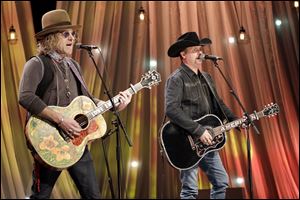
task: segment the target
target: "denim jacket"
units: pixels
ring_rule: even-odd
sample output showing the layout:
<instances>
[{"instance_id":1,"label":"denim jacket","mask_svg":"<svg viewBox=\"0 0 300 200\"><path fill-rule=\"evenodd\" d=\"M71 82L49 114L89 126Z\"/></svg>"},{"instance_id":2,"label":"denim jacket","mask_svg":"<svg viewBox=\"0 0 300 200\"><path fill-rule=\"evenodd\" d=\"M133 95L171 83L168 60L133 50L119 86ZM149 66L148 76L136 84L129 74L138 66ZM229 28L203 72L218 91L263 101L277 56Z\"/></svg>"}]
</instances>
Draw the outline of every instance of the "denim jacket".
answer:
<instances>
[{"instance_id":1,"label":"denim jacket","mask_svg":"<svg viewBox=\"0 0 300 200\"><path fill-rule=\"evenodd\" d=\"M190 68L183 64L169 76L165 86L165 112L170 121L184 129L192 135L196 135L200 136L205 132L205 128L197 122L193 121L207 114L214 114L223 120L227 118L228 122L236 119L235 115L231 111L218 96L214 83L211 77L208 73L198 71L198 74L194 73ZM211 87L213 91L210 90Z\"/></svg>"}]
</instances>

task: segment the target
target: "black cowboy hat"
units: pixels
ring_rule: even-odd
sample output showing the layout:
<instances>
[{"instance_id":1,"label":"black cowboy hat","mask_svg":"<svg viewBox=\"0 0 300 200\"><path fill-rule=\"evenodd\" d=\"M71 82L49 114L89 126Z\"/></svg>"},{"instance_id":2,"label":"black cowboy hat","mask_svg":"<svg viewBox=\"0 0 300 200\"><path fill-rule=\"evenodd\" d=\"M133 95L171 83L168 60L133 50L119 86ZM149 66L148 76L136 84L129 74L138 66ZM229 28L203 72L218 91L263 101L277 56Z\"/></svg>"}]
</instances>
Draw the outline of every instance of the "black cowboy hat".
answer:
<instances>
[{"instance_id":1,"label":"black cowboy hat","mask_svg":"<svg viewBox=\"0 0 300 200\"><path fill-rule=\"evenodd\" d=\"M207 45L212 43L210 39L209 38L205 38L199 39L198 35L194 32L187 32L179 37L176 42L171 45L168 50L168 56L173 57L177 57L181 54L179 53L185 49L185 48L193 46L200 46Z\"/></svg>"},{"instance_id":2,"label":"black cowboy hat","mask_svg":"<svg viewBox=\"0 0 300 200\"><path fill-rule=\"evenodd\" d=\"M43 15L42 20L42 31L38 32L35 36L37 39L41 39L45 36L51 33L68 29L73 29L75 30L81 28L81 25L72 25L68 14L65 10L61 9L57 9L48 12Z\"/></svg>"}]
</instances>

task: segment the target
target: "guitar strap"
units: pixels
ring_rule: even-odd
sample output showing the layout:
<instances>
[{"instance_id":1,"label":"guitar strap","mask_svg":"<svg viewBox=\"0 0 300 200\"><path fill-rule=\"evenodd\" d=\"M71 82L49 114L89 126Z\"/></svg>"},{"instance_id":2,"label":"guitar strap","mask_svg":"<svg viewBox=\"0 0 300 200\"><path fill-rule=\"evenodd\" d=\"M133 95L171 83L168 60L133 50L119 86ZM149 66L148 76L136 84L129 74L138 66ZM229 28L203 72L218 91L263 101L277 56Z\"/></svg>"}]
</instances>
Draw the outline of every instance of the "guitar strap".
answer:
<instances>
[{"instance_id":1,"label":"guitar strap","mask_svg":"<svg viewBox=\"0 0 300 200\"><path fill-rule=\"evenodd\" d=\"M229 122L229 120L222 107L220 104L218 96L213 88L212 84L209 80L208 74L200 72L200 73L203 77L210 89L210 90L212 93L218 105L222 112L222 113L226 119L227 122Z\"/></svg>"},{"instance_id":2,"label":"guitar strap","mask_svg":"<svg viewBox=\"0 0 300 200\"><path fill-rule=\"evenodd\" d=\"M162 172L161 177L162 175L162 180L165 180L165 173L166 175L165 166L165 158L164 160L166 153L166 151L164 154L164 151L161 140L161 133L163 125L166 123L167 117L168 116L164 115L164 118L162 123L158 131L158 139L160 151L160 155L162 162L161 161L162 165ZM164 188L162 188L162 191L164 191Z\"/></svg>"},{"instance_id":3,"label":"guitar strap","mask_svg":"<svg viewBox=\"0 0 300 200\"><path fill-rule=\"evenodd\" d=\"M158 131L158 136L159 140L158 138L160 150L160 152L163 159L163 154L164 156L163 151L164 151L161 143L160 135L162 128L166 121L167 117L168 116L164 115L164 118L162 123Z\"/></svg>"},{"instance_id":4,"label":"guitar strap","mask_svg":"<svg viewBox=\"0 0 300 200\"><path fill-rule=\"evenodd\" d=\"M79 67L74 65L76 64L75 63L72 59L72 62L67 62L71 70L72 70L76 77L78 79L86 93L89 98L97 105L97 104L94 100L94 99L91 94L90 95L88 88L87 90L86 84L81 74L80 72L79 74Z\"/></svg>"}]
</instances>

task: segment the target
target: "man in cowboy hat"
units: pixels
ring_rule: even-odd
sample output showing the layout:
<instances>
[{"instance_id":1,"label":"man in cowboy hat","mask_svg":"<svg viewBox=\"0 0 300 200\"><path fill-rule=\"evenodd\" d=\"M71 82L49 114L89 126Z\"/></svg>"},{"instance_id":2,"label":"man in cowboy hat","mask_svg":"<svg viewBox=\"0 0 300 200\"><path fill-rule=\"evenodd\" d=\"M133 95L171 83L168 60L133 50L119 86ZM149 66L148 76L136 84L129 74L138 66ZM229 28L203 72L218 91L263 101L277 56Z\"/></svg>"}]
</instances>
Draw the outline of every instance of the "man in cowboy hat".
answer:
<instances>
[{"instance_id":1,"label":"man in cowboy hat","mask_svg":"<svg viewBox=\"0 0 300 200\"><path fill-rule=\"evenodd\" d=\"M72 25L68 14L65 10L57 9L44 14L42 18L42 30L35 35L38 42L38 55L26 62L20 84L19 93L19 103L28 111L29 115L36 115L53 123L72 139L80 135L81 130L81 126L72 118L67 117L60 113L48 107L49 105L62 106L67 106L76 96L83 95L90 97L96 103L101 103L101 101L96 99L88 92L87 87L82 77L79 64L71 58L73 47L76 41L77 35L77 30L82 26L78 25ZM100 198L99 188L90 152L86 146L83 156L72 166L67 169L77 187L82 198ZM34 159L32 194L31 198L50 198L51 193L55 183L61 172L52 169L39 163L36 157L36 153L28 142L28 147L32 152ZM131 100L131 94L128 92L120 92L120 104L116 107L119 111L125 108Z\"/></svg>"},{"instance_id":2,"label":"man in cowboy hat","mask_svg":"<svg viewBox=\"0 0 300 200\"><path fill-rule=\"evenodd\" d=\"M176 42L171 45L168 50L168 56L173 57L180 57L181 61L180 67L167 78L165 89L165 112L171 123L183 130L194 138L199 138L202 143L206 145L210 145L214 142L211 132L205 128L205 124L199 124L196 120L208 114L213 114L224 120L226 117L229 121L236 119L235 115L231 112L218 96L212 79L207 72L201 72L202 60L199 56L203 54L203 46L211 44L211 40L207 38L200 39L195 32L187 32L179 37ZM228 177L217 151L212 151L206 155L193 166L180 170L180 176L182 187L180 197L184 199L197 198L198 194L198 166L207 174L209 180L213 186L211 192L211 198L221 199L225 197L225 192L228 185ZM185 155L188 157L193 155Z\"/></svg>"}]
</instances>

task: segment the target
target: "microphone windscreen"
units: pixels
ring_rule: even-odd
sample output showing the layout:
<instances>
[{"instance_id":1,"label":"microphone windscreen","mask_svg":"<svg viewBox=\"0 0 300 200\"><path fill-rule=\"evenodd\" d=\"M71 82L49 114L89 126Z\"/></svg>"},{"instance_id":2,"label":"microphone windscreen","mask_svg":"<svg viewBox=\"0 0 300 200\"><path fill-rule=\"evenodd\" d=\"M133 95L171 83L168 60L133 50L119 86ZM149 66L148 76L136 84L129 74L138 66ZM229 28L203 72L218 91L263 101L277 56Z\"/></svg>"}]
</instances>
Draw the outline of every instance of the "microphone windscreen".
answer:
<instances>
[{"instance_id":1,"label":"microphone windscreen","mask_svg":"<svg viewBox=\"0 0 300 200\"><path fill-rule=\"evenodd\" d=\"M80 48L82 44L80 43L76 43L75 45L78 50Z\"/></svg>"},{"instance_id":2,"label":"microphone windscreen","mask_svg":"<svg viewBox=\"0 0 300 200\"><path fill-rule=\"evenodd\" d=\"M203 54L200 54L199 59L203 60L207 59L204 57L207 55Z\"/></svg>"}]
</instances>

